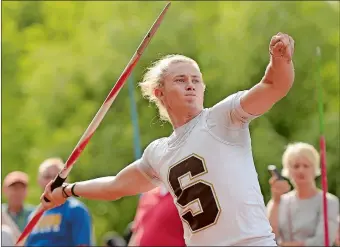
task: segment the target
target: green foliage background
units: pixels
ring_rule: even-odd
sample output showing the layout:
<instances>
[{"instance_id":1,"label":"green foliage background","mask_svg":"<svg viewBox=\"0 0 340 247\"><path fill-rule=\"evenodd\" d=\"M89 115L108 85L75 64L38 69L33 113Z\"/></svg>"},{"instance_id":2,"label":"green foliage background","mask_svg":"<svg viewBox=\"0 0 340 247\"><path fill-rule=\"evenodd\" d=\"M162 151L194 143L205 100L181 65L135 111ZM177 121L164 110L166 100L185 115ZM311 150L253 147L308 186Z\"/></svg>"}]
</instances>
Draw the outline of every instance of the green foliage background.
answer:
<instances>
[{"instance_id":1,"label":"green foliage background","mask_svg":"<svg viewBox=\"0 0 340 247\"><path fill-rule=\"evenodd\" d=\"M318 147L319 127L316 84L320 72L325 102L325 132L327 144L328 177L329 191L340 197L339 132L339 4L335 2L256 2L173 2L163 23L134 71L134 78L136 82L135 95L138 107L142 147L156 138L170 134L171 127L158 121L156 109L141 97L137 84L146 68L152 61L170 53L180 53L196 59L201 66L208 89L206 95L206 107L211 106L231 93L251 87L261 79L268 61L268 47L271 37L280 31L289 33L296 41L295 61L296 73L295 84L288 96L277 104L272 110L251 124L254 156L265 200L269 200L268 176L266 169L268 164L281 164L281 156L286 144L295 141L306 141ZM37 168L44 159L51 156L59 156L66 160L156 17L165 4L164 2L102 2L12 1L2 2L2 177L12 170L23 170L31 176L31 184L28 202L38 204L41 191L36 184ZM119 95L70 175L70 181L83 180L115 174L134 159L133 146L133 130L130 117L127 85ZM115 202L105 202L85 201L93 215L98 244L102 235L109 230L123 231L128 223L133 219L138 197L128 197ZM316 65L316 49L319 45L322 51L320 66Z\"/></svg>"}]
</instances>

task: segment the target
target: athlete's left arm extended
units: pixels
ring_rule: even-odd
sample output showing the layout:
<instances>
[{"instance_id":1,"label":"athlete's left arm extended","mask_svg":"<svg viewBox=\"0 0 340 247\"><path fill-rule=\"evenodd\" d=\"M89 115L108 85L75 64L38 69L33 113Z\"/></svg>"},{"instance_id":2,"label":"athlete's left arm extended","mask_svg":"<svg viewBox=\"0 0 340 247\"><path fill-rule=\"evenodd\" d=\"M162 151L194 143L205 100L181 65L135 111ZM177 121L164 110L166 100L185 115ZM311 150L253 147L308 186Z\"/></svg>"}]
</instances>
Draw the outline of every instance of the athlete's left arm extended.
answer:
<instances>
[{"instance_id":1,"label":"athlete's left arm extended","mask_svg":"<svg viewBox=\"0 0 340 247\"><path fill-rule=\"evenodd\" d=\"M294 51L294 42L292 38L286 34L279 33L273 37L270 43L270 61L265 72L264 76L260 82L249 90L241 99L241 105L244 111L253 115L260 115L266 112L277 102L281 99L286 96L293 84L295 75L292 58Z\"/></svg>"}]
</instances>

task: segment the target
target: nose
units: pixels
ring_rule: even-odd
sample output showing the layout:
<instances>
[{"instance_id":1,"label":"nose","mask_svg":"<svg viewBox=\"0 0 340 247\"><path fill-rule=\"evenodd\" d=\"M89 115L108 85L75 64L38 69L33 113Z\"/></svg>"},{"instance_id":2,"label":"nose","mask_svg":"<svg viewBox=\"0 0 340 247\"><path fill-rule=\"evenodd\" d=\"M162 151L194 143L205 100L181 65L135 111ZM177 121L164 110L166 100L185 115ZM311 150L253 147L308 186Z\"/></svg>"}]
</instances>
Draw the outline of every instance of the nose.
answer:
<instances>
[{"instance_id":1,"label":"nose","mask_svg":"<svg viewBox=\"0 0 340 247\"><path fill-rule=\"evenodd\" d=\"M193 80L188 80L186 87L186 90L191 91L195 91L195 87L193 82L191 81Z\"/></svg>"},{"instance_id":2,"label":"nose","mask_svg":"<svg viewBox=\"0 0 340 247\"><path fill-rule=\"evenodd\" d=\"M305 172L305 170L301 165L297 170L299 174L304 174Z\"/></svg>"}]
</instances>

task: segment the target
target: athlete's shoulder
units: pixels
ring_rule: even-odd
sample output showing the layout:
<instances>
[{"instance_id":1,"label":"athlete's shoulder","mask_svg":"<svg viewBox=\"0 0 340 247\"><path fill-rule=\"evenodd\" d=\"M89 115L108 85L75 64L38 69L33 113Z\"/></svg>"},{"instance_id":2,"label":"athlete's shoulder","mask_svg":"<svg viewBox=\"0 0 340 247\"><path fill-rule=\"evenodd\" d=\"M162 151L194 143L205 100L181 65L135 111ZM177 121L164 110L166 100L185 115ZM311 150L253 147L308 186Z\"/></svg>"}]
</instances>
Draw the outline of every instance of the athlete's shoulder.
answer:
<instances>
[{"instance_id":1,"label":"athlete's shoulder","mask_svg":"<svg viewBox=\"0 0 340 247\"><path fill-rule=\"evenodd\" d=\"M153 141L149 144L148 144L143 153L142 158L137 161L136 162L138 168L150 178L157 183L158 183L159 178L158 177L159 165L160 165L159 161L166 148L164 144L166 139L164 136L164 138L160 138ZM155 180L156 176L158 178Z\"/></svg>"},{"instance_id":2,"label":"athlete's shoulder","mask_svg":"<svg viewBox=\"0 0 340 247\"><path fill-rule=\"evenodd\" d=\"M166 147L167 141L167 137L162 137L153 141L145 148L144 152L144 156L145 156L150 159L151 158L151 160L155 160L152 157L154 157L158 155L158 154L163 152Z\"/></svg>"},{"instance_id":3,"label":"athlete's shoulder","mask_svg":"<svg viewBox=\"0 0 340 247\"><path fill-rule=\"evenodd\" d=\"M227 96L212 106L213 107L208 108L208 110L214 110L222 108L225 110L229 108L234 108L238 104L241 97L249 91L247 90L241 90L243 91L238 91Z\"/></svg>"},{"instance_id":4,"label":"athlete's shoulder","mask_svg":"<svg viewBox=\"0 0 340 247\"><path fill-rule=\"evenodd\" d=\"M155 140L150 143L149 144L146 149L149 150L153 150L159 148L165 144L167 139L169 138L167 137L162 137L160 138L159 138Z\"/></svg>"},{"instance_id":5,"label":"athlete's shoulder","mask_svg":"<svg viewBox=\"0 0 340 247\"><path fill-rule=\"evenodd\" d=\"M250 114L243 109L241 105L241 99L246 95L249 90L242 90L244 91L239 91L235 93L228 96L214 105L208 110L207 119L208 126L211 128L215 126L221 126L221 128L226 127L236 129L248 129L250 121L260 116L257 116Z\"/></svg>"},{"instance_id":6,"label":"athlete's shoulder","mask_svg":"<svg viewBox=\"0 0 340 247\"><path fill-rule=\"evenodd\" d=\"M244 112L241 106L240 102L242 97L246 94L248 90L242 90L244 91L239 91L230 95L223 99L218 102L211 107L207 109L208 115L207 113L208 119L216 119L214 120L225 122L225 126L229 123L233 122L232 115L233 111L235 115L235 111L236 112L242 115L242 119L245 116L249 117L247 113Z\"/></svg>"},{"instance_id":7,"label":"athlete's shoulder","mask_svg":"<svg viewBox=\"0 0 340 247\"><path fill-rule=\"evenodd\" d=\"M168 137L161 137L151 142L146 148L144 152L148 153L146 154L151 154L160 152L160 151L164 150L165 146L166 146Z\"/></svg>"}]
</instances>

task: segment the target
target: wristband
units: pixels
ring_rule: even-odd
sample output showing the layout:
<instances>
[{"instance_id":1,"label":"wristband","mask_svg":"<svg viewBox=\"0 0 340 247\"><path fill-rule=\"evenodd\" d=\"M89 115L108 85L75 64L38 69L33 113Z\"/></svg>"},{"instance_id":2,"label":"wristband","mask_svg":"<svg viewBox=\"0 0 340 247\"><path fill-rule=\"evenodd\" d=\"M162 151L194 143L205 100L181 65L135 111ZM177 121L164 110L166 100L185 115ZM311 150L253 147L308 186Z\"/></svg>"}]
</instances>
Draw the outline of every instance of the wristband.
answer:
<instances>
[{"instance_id":1,"label":"wristband","mask_svg":"<svg viewBox=\"0 0 340 247\"><path fill-rule=\"evenodd\" d=\"M76 197L80 197L74 193L74 188L76 184L77 183L74 183L71 188L71 190L72 196Z\"/></svg>"},{"instance_id":2,"label":"wristband","mask_svg":"<svg viewBox=\"0 0 340 247\"><path fill-rule=\"evenodd\" d=\"M62 187L62 194L64 198L67 198L71 196L67 194L65 190L68 185L68 184L64 185Z\"/></svg>"}]
</instances>

